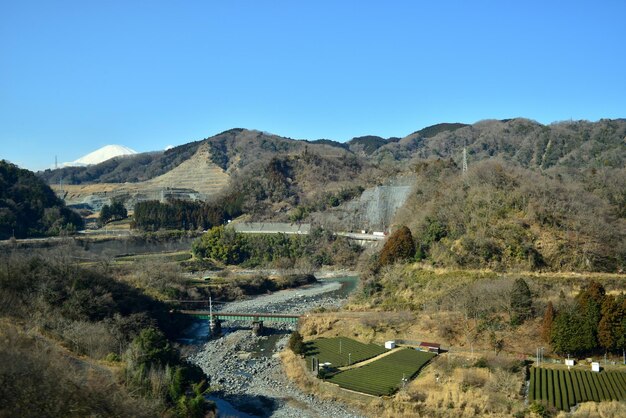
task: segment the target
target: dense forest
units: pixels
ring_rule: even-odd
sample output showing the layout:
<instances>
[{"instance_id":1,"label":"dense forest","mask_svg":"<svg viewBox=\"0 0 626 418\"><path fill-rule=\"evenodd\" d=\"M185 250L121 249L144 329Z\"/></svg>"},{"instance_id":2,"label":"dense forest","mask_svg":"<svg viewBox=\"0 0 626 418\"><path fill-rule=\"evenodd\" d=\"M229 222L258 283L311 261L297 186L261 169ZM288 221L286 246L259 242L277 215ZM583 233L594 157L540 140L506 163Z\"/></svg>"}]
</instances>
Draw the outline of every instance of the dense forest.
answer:
<instances>
[{"instance_id":1,"label":"dense forest","mask_svg":"<svg viewBox=\"0 0 626 418\"><path fill-rule=\"evenodd\" d=\"M64 204L46 184L32 172L19 168L15 165L3 160L0 163L0 239L36 237L74 232L83 228L83 221L79 215L65 206Z\"/></svg>"}]
</instances>

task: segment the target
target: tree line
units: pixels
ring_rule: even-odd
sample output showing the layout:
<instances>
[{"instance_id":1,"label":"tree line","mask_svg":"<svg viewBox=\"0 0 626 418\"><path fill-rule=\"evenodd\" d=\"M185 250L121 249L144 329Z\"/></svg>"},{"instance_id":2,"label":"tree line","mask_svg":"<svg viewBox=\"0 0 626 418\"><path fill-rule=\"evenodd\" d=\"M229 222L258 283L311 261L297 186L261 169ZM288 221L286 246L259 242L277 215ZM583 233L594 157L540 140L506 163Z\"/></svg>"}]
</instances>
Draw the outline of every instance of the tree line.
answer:
<instances>
[{"instance_id":1,"label":"tree line","mask_svg":"<svg viewBox=\"0 0 626 418\"><path fill-rule=\"evenodd\" d=\"M217 225L221 225L227 220L240 214L239 207L228 195L213 203L186 201L174 199L166 202L154 201L138 202L134 207L133 221L131 227L145 231L156 231L164 229L189 230L205 230Z\"/></svg>"},{"instance_id":2,"label":"tree line","mask_svg":"<svg viewBox=\"0 0 626 418\"><path fill-rule=\"evenodd\" d=\"M572 303L562 303L557 309L551 302L547 305L544 315L542 329L542 336L551 343L554 350L560 354L581 354L593 352L599 347L608 352L626 350L626 297L623 293L617 296L607 294L603 286L595 281L591 281L582 288Z\"/></svg>"},{"instance_id":3,"label":"tree line","mask_svg":"<svg viewBox=\"0 0 626 418\"><path fill-rule=\"evenodd\" d=\"M307 269L313 269L325 265L354 265L358 256L363 249L344 237L337 237L330 232L317 228L313 229L309 235L261 234L238 234L231 228L220 226L212 228L192 244L192 251L196 257L210 259L226 264L237 265L242 264L248 267L265 266L272 266L285 268L300 267Z\"/></svg>"}]
</instances>

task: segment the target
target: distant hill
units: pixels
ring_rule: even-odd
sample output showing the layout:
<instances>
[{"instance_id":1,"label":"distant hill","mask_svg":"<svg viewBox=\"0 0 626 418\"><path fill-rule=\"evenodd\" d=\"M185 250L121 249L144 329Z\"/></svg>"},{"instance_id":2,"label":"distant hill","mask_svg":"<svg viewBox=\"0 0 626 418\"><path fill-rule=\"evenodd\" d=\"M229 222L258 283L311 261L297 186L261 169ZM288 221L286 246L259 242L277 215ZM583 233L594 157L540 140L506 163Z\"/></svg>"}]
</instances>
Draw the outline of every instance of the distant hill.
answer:
<instances>
[{"instance_id":1,"label":"distant hill","mask_svg":"<svg viewBox=\"0 0 626 418\"><path fill-rule=\"evenodd\" d=\"M465 127L470 125L460 123L442 123L434 125L422 129L410 135L416 135L423 138L429 138L443 132L452 132L458 129Z\"/></svg>"},{"instance_id":2,"label":"distant hill","mask_svg":"<svg viewBox=\"0 0 626 418\"><path fill-rule=\"evenodd\" d=\"M626 119L610 120L606 119L595 122L579 121L555 123L547 126L527 119L518 118L502 121L488 120L465 126L454 124L447 126L436 125L414 133L395 143L382 146L371 156L376 161L416 161L432 158L451 158L460 163L463 148L466 147L470 163L494 157L499 157L516 163L524 167L543 169L554 167L573 167L580 168L603 167L622 167L626 159ZM438 130L434 137L429 135Z\"/></svg>"},{"instance_id":3,"label":"distant hill","mask_svg":"<svg viewBox=\"0 0 626 418\"><path fill-rule=\"evenodd\" d=\"M350 140L348 143L350 150L357 153L361 152L365 154L370 155L374 152L379 148L389 143L393 143L398 141L401 139L393 137L388 139L376 136L363 136L361 137L356 137Z\"/></svg>"},{"instance_id":4,"label":"distant hill","mask_svg":"<svg viewBox=\"0 0 626 418\"><path fill-rule=\"evenodd\" d=\"M82 219L78 214L67 208L64 204L46 184L33 173L27 170L18 168L17 166L3 160L0 163L0 239L7 239L13 236L21 238L51 235L57 235L64 231L72 232L83 227Z\"/></svg>"}]
</instances>

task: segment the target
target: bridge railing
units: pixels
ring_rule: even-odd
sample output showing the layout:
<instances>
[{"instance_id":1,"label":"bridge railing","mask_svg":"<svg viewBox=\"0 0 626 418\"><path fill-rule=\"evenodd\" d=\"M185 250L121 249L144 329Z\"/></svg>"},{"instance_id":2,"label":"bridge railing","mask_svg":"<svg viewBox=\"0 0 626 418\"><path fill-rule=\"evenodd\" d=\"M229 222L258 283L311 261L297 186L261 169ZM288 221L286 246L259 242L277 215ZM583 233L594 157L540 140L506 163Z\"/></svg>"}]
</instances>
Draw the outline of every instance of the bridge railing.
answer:
<instances>
[{"instance_id":1,"label":"bridge railing","mask_svg":"<svg viewBox=\"0 0 626 418\"><path fill-rule=\"evenodd\" d=\"M216 319L228 321L250 321L279 322L297 323L300 318L300 315L277 314L267 313L238 313L215 311L211 313L205 310L182 310L180 313L194 316L203 319Z\"/></svg>"}]
</instances>

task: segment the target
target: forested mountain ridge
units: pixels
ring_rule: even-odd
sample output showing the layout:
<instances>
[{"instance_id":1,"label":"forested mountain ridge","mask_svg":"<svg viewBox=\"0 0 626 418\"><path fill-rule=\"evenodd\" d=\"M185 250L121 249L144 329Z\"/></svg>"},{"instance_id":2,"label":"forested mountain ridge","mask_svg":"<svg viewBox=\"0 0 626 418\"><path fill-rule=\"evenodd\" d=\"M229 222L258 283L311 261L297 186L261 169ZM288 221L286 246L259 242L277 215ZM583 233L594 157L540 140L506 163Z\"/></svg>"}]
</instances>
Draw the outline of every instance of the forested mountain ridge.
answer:
<instances>
[{"instance_id":1,"label":"forested mountain ridge","mask_svg":"<svg viewBox=\"0 0 626 418\"><path fill-rule=\"evenodd\" d=\"M287 155L303 152L306 148L321 155L339 156L349 152L344 148L331 145L322 141L300 141L254 130L234 128L211 137L181 145L162 152L143 153L133 156L115 158L97 165L85 167L72 167L53 170L47 170L37 173L49 183L57 183L62 179L64 184L142 182L167 173L189 159L197 153L201 146L206 146L210 161L228 173L258 161L268 161L276 155Z\"/></svg>"},{"instance_id":2,"label":"forested mountain ridge","mask_svg":"<svg viewBox=\"0 0 626 418\"><path fill-rule=\"evenodd\" d=\"M466 146L469 162L495 157L514 162L524 167L537 168L543 170L558 166L578 168L622 167L626 159L626 119L605 119L595 122L580 121L555 123L550 125L543 125L527 119L518 118L502 121L488 120L465 126L459 126L439 132L433 136L428 136L428 129L416 132L395 143L385 145L379 148L371 157L376 161L400 161L433 158L451 158L460 163L462 149Z\"/></svg>"},{"instance_id":3,"label":"forested mountain ridge","mask_svg":"<svg viewBox=\"0 0 626 418\"><path fill-rule=\"evenodd\" d=\"M341 157L347 154L356 155L361 161L380 166L400 164L407 169L414 160L433 158L452 158L459 163L462 149L466 146L469 160L474 161L495 157L499 157L526 167L544 170L557 166L578 168L621 167L626 160L626 119L604 119L597 122L580 121L564 122L545 125L523 118L506 120L487 120L468 125L457 123L442 123L419 130L401 139L372 136L357 137L343 144L328 140L307 141L295 140L263 132L238 128L229 130L208 138L178 146L164 152L145 153L129 157L121 157L90 167L74 167L45 171L37 174L49 183L57 183L62 179L64 184L141 182L151 179L168 172L193 156L202 144L206 144L213 162L229 174L252 163L269 160L276 156L300 154L305 150L326 157Z\"/></svg>"},{"instance_id":4,"label":"forested mountain ridge","mask_svg":"<svg viewBox=\"0 0 626 418\"><path fill-rule=\"evenodd\" d=\"M22 238L49 235L57 235L63 231L73 232L83 227L83 221L79 215L66 207L63 202L55 194L52 189L33 173L1 159L0 164L0 239L6 239L11 237Z\"/></svg>"}]
</instances>

